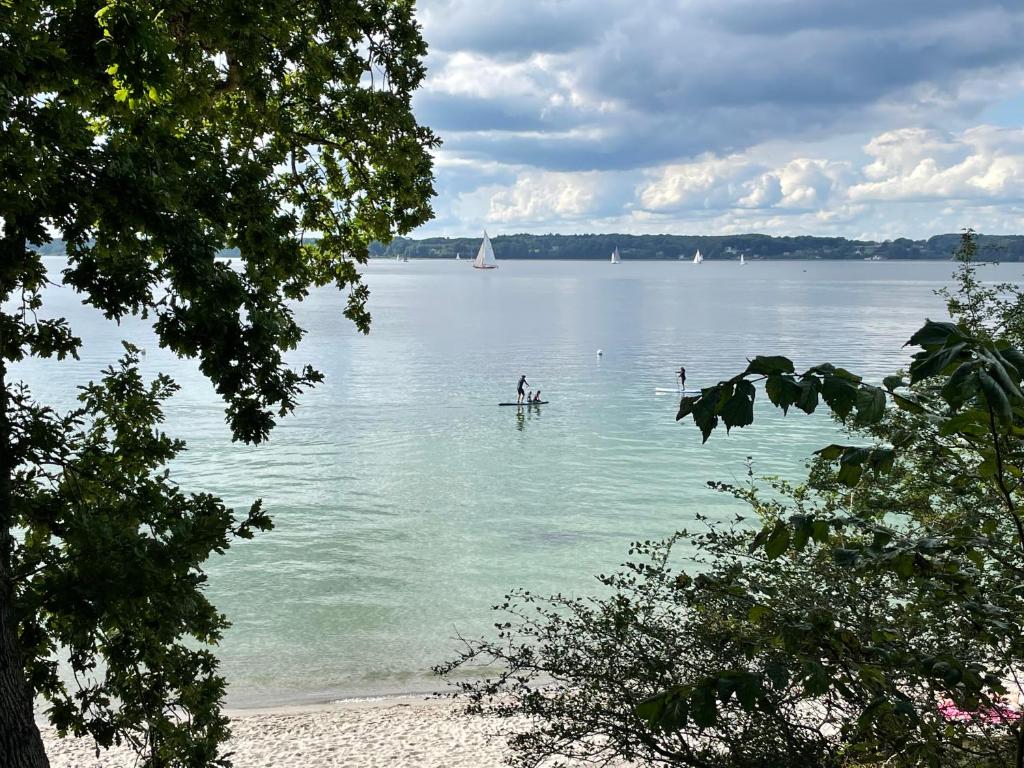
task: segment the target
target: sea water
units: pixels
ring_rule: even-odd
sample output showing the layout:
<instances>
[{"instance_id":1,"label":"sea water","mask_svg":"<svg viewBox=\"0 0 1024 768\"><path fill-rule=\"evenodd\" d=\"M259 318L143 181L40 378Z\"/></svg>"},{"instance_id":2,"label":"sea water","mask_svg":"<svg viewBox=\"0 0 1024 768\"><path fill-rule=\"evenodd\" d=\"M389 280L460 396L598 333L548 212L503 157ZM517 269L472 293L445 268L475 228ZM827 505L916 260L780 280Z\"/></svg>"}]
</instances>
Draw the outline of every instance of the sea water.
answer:
<instances>
[{"instance_id":1,"label":"sea water","mask_svg":"<svg viewBox=\"0 0 1024 768\"><path fill-rule=\"evenodd\" d=\"M282 420L267 444L254 447L231 442L221 403L194 364L159 349L144 322L108 323L64 287L47 292L46 316L65 315L85 342L80 362L29 361L14 368L43 402L69 408L79 386L119 357L122 337L146 347L145 373L167 372L184 387L167 406L167 432L188 441L188 451L174 464L174 477L187 490L213 491L241 510L262 496L277 527L209 562L209 595L234 623L218 649L234 705L272 704L437 689L429 668L451 656L459 635L485 634L494 618L489 609L512 587L583 595L598 590L594 575L616 569L632 540L665 537L701 514L718 519L742 511L735 502L708 488L707 480L743 481L749 455L758 474L799 478L812 451L832 440L835 428L823 414L782 416L759 398L755 425L726 435L723 429L703 445L693 422L676 423L677 397L655 393L655 387L674 387L676 369L685 364L688 386L707 385L739 372L755 353L793 356L799 369L829 360L876 381L907 363L910 352L901 346L927 317L944 318L944 305L933 292L950 281L951 263L836 262L706 263L503 261L498 270L473 270L468 261L381 261L366 266L373 331L364 337L342 316L343 299L335 290L318 290L295 310L308 334L291 361L316 365L327 381L302 397L297 413ZM551 403L537 408L496 407L513 398L520 374ZM989 278L1019 279L1021 267L1008 265L986 271ZM56 276L62 264L56 258L47 265Z\"/></svg>"}]
</instances>

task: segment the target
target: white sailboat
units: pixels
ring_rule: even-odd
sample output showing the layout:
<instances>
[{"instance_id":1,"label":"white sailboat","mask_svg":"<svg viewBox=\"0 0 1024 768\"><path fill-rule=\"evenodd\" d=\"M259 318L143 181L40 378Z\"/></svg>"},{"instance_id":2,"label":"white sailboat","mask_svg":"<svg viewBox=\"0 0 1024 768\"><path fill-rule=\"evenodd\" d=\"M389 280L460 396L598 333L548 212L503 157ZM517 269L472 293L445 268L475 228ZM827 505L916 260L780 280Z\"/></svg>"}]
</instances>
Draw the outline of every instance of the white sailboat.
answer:
<instances>
[{"instance_id":1,"label":"white sailboat","mask_svg":"<svg viewBox=\"0 0 1024 768\"><path fill-rule=\"evenodd\" d=\"M493 269L497 268L495 256L491 242L485 230L483 240L473 265L474 268L481 269Z\"/></svg>"},{"instance_id":2,"label":"white sailboat","mask_svg":"<svg viewBox=\"0 0 1024 768\"><path fill-rule=\"evenodd\" d=\"M743 254L741 254L740 257L739 261L740 265L744 265L746 262L745 263L745 258Z\"/></svg>"},{"instance_id":3,"label":"white sailboat","mask_svg":"<svg viewBox=\"0 0 1024 768\"><path fill-rule=\"evenodd\" d=\"M456 260L461 260L461 257L459 253L457 252L455 259Z\"/></svg>"},{"instance_id":4,"label":"white sailboat","mask_svg":"<svg viewBox=\"0 0 1024 768\"><path fill-rule=\"evenodd\" d=\"M620 264L620 256L619 249L616 247L612 253L610 263L613 264Z\"/></svg>"},{"instance_id":5,"label":"white sailboat","mask_svg":"<svg viewBox=\"0 0 1024 768\"><path fill-rule=\"evenodd\" d=\"M693 264L699 264L703 262L704 258L698 248L693 258Z\"/></svg>"}]
</instances>

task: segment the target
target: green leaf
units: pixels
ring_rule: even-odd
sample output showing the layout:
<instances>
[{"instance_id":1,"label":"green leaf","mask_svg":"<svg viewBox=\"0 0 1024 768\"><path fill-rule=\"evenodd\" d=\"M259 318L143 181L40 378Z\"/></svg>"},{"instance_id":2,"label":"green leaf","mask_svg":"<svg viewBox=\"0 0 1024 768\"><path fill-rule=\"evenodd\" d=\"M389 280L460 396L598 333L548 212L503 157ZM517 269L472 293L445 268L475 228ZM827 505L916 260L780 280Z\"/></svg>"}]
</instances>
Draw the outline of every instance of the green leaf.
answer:
<instances>
[{"instance_id":1,"label":"green leaf","mask_svg":"<svg viewBox=\"0 0 1024 768\"><path fill-rule=\"evenodd\" d=\"M848 416L857 401L858 393L857 387L848 380L833 376L829 376L824 379L822 387L822 396L828 406L835 414L841 418Z\"/></svg>"},{"instance_id":2,"label":"green leaf","mask_svg":"<svg viewBox=\"0 0 1024 768\"><path fill-rule=\"evenodd\" d=\"M711 727L717 720L717 710L716 687L708 683L696 688L691 697L691 710L693 722L700 728Z\"/></svg>"},{"instance_id":3,"label":"green leaf","mask_svg":"<svg viewBox=\"0 0 1024 768\"><path fill-rule=\"evenodd\" d=\"M776 691L783 691L788 687L790 679L790 673L788 668L783 664L776 662L772 662L765 665L765 676Z\"/></svg>"},{"instance_id":4,"label":"green leaf","mask_svg":"<svg viewBox=\"0 0 1024 768\"><path fill-rule=\"evenodd\" d=\"M1012 424L1013 413L1009 398L1006 393L993 377L988 374L985 370L977 372L981 389L989 408L1004 428Z\"/></svg>"},{"instance_id":5,"label":"green leaf","mask_svg":"<svg viewBox=\"0 0 1024 768\"><path fill-rule=\"evenodd\" d=\"M748 552L752 553L766 542L772 531L767 527L762 527L755 536L748 546Z\"/></svg>"},{"instance_id":6,"label":"green leaf","mask_svg":"<svg viewBox=\"0 0 1024 768\"><path fill-rule=\"evenodd\" d=\"M908 396L896 393L891 393L892 400L900 410L917 414L923 414L927 412L917 399L915 393Z\"/></svg>"},{"instance_id":7,"label":"green leaf","mask_svg":"<svg viewBox=\"0 0 1024 768\"><path fill-rule=\"evenodd\" d=\"M943 345L951 337L960 338L961 334L959 329L955 324L947 322L935 322L928 319L924 326L920 329L906 342L905 346L920 346L926 348Z\"/></svg>"},{"instance_id":8,"label":"green leaf","mask_svg":"<svg viewBox=\"0 0 1024 768\"><path fill-rule=\"evenodd\" d=\"M1016 369L1019 377L1024 375L1024 354L1017 348L1008 346L999 350L999 355Z\"/></svg>"},{"instance_id":9,"label":"green leaf","mask_svg":"<svg viewBox=\"0 0 1024 768\"><path fill-rule=\"evenodd\" d=\"M800 389L792 376L775 374L768 377L765 384L765 389L770 401L776 406L781 408L785 414L800 396Z\"/></svg>"},{"instance_id":10,"label":"green leaf","mask_svg":"<svg viewBox=\"0 0 1024 768\"><path fill-rule=\"evenodd\" d=\"M987 433L987 413L977 409L970 409L960 413L943 422L939 429L939 435L948 436L956 434L963 434L973 436L979 436Z\"/></svg>"},{"instance_id":11,"label":"green leaf","mask_svg":"<svg viewBox=\"0 0 1024 768\"><path fill-rule=\"evenodd\" d=\"M901 376L895 375L887 376L883 379L883 385L885 389L890 391L907 386L907 384Z\"/></svg>"},{"instance_id":12,"label":"green leaf","mask_svg":"<svg viewBox=\"0 0 1024 768\"><path fill-rule=\"evenodd\" d=\"M958 408L976 395L978 385L976 373L977 363L972 360L961 364L951 375L941 390L941 395L954 409Z\"/></svg>"},{"instance_id":13,"label":"green leaf","mask_svg":"<svg viewBox=\"0 0 1024 768\"><path fill-rule=\"evenodd\" d=\"M854 422L859 426L865 426L877 423L884 417L886 399L885 392L880 388L864 384L858 392L856 406L858 411Z\"/></svg>"},{"instance_id":14,"label":"green leaf","mask_svg":"<svg viewBox=\"0 0 1024 768\"><path fill-rule=\"evenodd\" d=\"M832 553L834 561L839 565L844 566L852 566L856 563L860 554L858 550L846 548L835 548Z\"/></svg>"},{"instance_id":15,"label":"green leaf","mask_svg":"<svg viewBox=\"0 0 1024 768\"><path fill-rule=\"evenodd\" d=\"M797 385L799 389L799 395L796 401L796 407L808 414L814 413L818 404L819 398L820 381L815 376L805 376Z\"/></svg>"},{"instance_id":16,"label":"green leaf","mask_svg":"<svg viewBox=\"0 0 1024 768\"><path fill-rule=\"evenodd\" d=\"M728 393L728 388L721 385L716 386L704 389L692 409L692 416L702 435L702 442L706 442L712 432L719 422L717 413L723 392Z\"/></svg>"},{"instance_id":17,"label":"green leaf","mask_svg":"<svg viewBox=\"0 0 1024 768\"><path fill-rule=\"evenodd\" d=\"M789 528L784 522L778 522L768 538L764 548L766 555L769 559L775 559L782 555L789 546L791 539L791 533Z\"/></svg>"},{"instance_id":18,"label":"green leaf","mask_svg":"<svg viewBox=\"0 0 1024 768\"><path fill-rule=\"evenodd\" d=\"M676 421L681 420L692 413L695 404L701 397L697 395L692 396L685 396L681 398L678 413L677 411Z\"/></svg>"},{"instance_id":19,"label":"green leaf","mask_svg":"<svg viewBox=\"0 0 1024 768\"><path fill-rule=\"evenodd\" d=\"M923 380L943 373L958 360L967 349L967 345L963 342L959 342L942 347L934 351L926 351L916 354L910 366L910 383L914 384Z\"/></svg>"},{"instance_id":20,"label":"green leaf","mask_svg":"<svg viewBox=\"0 0 1024 768\"><path fill-rule=\"evenodd\" d=\"M743 427L753 423L753 407L756 391L753 384L745 380L741 380L736 383L735 392L726 402L721 411L721 417L728 430L734 427Z\"/></svg>"},{"instance_id":21,"label":"green leaf","mask_svg":"<svg viewBox=\"0 0 1024 768\"><path fill-rule=\"evenodd\" d=\"M754 605L748 612L748 620L752 623L758 624L762 618L772 613L772 609L770 607L763 605Z\"/></svg>"},{"instance_id":22,"label":"green leaf","mask_svg":"<svg viewBox=\"0 0 1024 768\"><path fill-rule=\"evenodd\" d=\"M1016 383L1007 371L1002 362L993 359L986 368L987 373L994 379L1004 392L1011 403L1018 403L1024 400L1024 396Z\"/></svg>"},{"instance_id":23,"label":"green leaf","mask_svg":"<svg viewBox=\"0 0 1024 768\"><path fill-rule=\"evenodd\" d=\"M755 356L749 363L746 370L746 374L753 374L770 376L777 374L793 374L795 370L793 364L788 358L780 356Z\"/></svg>"},{"instance_id":24,"label":"green leaf","mask_svg":"<svg viewBox=\"0 0 1024 768\"><path fill-rule=\"evenodd\" d=\"M825 460L829 461L833 461L839 458L846 449L846 447L838 444L832 444L816 451L816 454L820 456Z\"/></svg>"}]
</instances>

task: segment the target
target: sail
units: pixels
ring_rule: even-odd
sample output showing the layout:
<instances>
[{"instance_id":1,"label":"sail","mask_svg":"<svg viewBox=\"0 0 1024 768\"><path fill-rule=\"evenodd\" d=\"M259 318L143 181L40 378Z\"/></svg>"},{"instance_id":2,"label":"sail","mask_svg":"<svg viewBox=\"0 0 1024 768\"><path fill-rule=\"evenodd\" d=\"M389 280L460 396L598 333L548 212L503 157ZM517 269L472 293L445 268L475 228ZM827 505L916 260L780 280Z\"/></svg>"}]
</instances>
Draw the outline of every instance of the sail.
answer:
<instances>
[{"instance_id":1,"label":"sail","mask_svg":"<svg viewBox=\"0 0 1024 768\"><path fill-rule=\"evenodd\" d=\"M473 266L477 268L493 268L497 267L493 248L490 240L485 230L483 240Z\"/></svg>"},{"instance_id":2,"label":"sail","mask_svg":"<svg viewBox=\"0 0 1024 768\"><path fill-rule=\"evenodd\" d=\"M620 263L620 256L618 248L616 247L611 255L611 263L616 264Z\"/></svg>"},{"instance_id":3,"label":"sail","mask_svg":"<svg viewBox=\"0 0 1024 768\"><path fill-rule=\"evenodd\" d=\"M698 248L693 259L693 263L697 264L702 263L704 259L701 253Z\"/></svg>"},{"instance_id":4,"label":"sail","mask_svg":"<svg viewBox=\"0 0 1024 768\"><path fill-rule=\"evenodd\" d=\"M744 255L741 254L740 257L740 265L745 264L745 260Z\"/></svg>"}]
</instances>

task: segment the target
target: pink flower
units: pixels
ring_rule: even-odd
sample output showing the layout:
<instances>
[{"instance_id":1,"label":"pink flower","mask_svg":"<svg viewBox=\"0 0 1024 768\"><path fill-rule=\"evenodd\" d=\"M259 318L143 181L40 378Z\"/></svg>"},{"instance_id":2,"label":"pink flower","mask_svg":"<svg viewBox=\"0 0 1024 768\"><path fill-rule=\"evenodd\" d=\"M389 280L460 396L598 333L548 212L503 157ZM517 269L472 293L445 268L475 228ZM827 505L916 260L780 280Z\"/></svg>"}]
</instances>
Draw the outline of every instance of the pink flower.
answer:
<instances>
[{"instance_id":1,"label":"pink flower","mask_svg":"<svg viewBox=\"0 0 1024 768\"><path fill-rule=\"evenodd\" d=\"M939 713L947 720L965 722L979 721L992 724L1006 723L1013 722L1021 718L1021 713L1002 703L998 703L972 711L960 709L952 700L944 699L938 706Z\"/></svg>"}]
</instances>

